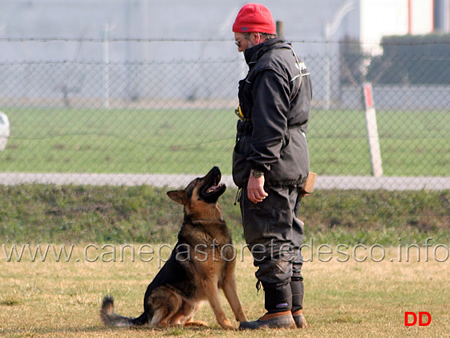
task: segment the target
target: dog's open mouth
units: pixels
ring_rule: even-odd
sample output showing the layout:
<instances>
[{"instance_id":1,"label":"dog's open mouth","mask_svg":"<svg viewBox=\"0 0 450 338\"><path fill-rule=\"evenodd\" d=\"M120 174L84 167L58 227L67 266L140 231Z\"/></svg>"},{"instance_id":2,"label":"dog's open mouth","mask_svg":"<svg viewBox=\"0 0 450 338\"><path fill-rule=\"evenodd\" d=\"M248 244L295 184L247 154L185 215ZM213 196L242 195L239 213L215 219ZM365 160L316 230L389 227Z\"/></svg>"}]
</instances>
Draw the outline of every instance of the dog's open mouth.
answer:
<instances>
[{"instance_id":1,"label":"dog's open mouth","mask_svg":"<svg viewBox=\"0 0 450 338\"><path fill-rule=\"evenodd\" d=\"M221 179L221 173L219 167L214 167L204 178L204 183L201 189L201 196L204 200L208 202L215 203L220 196L224 193L226 189L226 184L220 183Z\"/></svg>"},{"instance_id":2,"label":"dog's open mouth","mask_svg":"<svg viewBox=\"0 0 450 338\"><path fill-rule=\"evenodd\" d=\"M215 185L207 189L206 192L207 194L212 193L214 193L218 191L223 185L222 183L217 184L219 185Z\"/></svg>"}]
</instances>

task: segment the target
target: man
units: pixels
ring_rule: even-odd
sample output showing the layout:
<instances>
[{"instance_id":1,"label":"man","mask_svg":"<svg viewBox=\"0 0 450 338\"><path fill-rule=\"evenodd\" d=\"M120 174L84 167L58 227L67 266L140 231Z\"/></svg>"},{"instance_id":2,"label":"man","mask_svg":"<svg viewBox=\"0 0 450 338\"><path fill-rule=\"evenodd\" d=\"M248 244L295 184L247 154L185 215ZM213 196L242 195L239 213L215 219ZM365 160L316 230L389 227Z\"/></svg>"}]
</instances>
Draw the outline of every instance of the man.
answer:
<instances>
[{"instance_id":1,"label":"man","mask_svg":"<svg viewBox=\"0 0 450 338\"><path fill-rule=\"evenodd\" d=\"M243 52L249 68L248 76L239 82L239 107L236 111L240 118L238 122L236 143L233 155L233 178L236 185L242 189L240 204L245 238L254 259L254 265L258 267L256 274L258 280L257 287L262 284L265 292L265 306L267 313L256 321L240 323L240 329L307 327L306 321L302 312L303 304L303 279L301 274L302 258L300 250L303 238L303 224L296 216L302 195L302 187L309 173L309 156L305 134L309 117L310 104L312 93L309 74L303 62L298 59L292 47L281 38L276 38L276 25L269 10L261 4L246 4L239 12L233 25L233 31L239 52Z\"/></svg>"}]
</instances>

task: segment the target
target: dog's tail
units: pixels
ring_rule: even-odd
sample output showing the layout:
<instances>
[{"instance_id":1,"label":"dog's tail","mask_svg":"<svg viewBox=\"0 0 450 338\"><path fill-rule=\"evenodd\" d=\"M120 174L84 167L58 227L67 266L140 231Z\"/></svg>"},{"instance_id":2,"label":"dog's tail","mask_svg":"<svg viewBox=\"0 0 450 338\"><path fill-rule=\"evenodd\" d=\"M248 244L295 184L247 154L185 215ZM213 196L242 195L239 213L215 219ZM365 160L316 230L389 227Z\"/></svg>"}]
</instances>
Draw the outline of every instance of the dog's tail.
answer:
<instances>
[{"instance_id":1,"label":"dog's tail","mask_svg":"<svg viewBox=\"0 0 450 338\"><path fill-rule=\"evenodd\" d=\"M103 323L108 326L115 326L122 327L137 326L146 324L148 320L147 316L145 312L139 317L135 318L126 317L119 315L114 312L114 300L112 296L106 295L103 300L100 312L100 317Z\"/></svg>"}]
</instances>

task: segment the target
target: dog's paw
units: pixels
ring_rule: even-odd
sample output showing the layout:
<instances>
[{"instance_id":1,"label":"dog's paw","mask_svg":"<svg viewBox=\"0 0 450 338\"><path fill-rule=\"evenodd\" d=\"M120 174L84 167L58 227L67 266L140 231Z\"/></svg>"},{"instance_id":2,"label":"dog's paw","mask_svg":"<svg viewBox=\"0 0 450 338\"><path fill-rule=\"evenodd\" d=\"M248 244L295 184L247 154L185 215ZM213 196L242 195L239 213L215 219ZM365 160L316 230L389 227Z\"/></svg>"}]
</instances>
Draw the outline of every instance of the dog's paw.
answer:
<instances>
[{"instance_id":1,"label":"dog's paw","mask_svg":"<svg viewBox=\"0 0 450 338\"><path fill-rule=\"evenodd\" d=\"M208 327L208 324L206 322L202 321L189 321L184 324L185 327Z\"/></svg>"},{"instance_id":2,"label":"dog's paw","mask_svg":"<svg viewBox=\"0 0 450 338\"><path fill-rule=\"evenodd\" d=\"M227 320L226 320L222 323L219 324L221 325L223 329L230 330L235 330L236 328Z\"/></svg>"}]
</instances>

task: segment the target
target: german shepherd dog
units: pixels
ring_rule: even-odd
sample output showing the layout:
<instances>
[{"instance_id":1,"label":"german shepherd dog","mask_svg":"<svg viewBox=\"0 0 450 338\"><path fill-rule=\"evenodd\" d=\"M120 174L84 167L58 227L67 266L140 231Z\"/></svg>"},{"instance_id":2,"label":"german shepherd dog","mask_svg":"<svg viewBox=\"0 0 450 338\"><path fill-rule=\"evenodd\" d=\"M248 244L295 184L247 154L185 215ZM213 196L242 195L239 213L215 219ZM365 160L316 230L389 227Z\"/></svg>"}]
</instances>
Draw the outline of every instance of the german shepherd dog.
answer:
<instances>
[{"instance_id":1,"label":"german shepherd dog","mask_svg":"<svg viewBox=\"0 0 450 338\"><path fill-rule=\"evenodd\" d=\"M154 327L165 327L173 325L194 326L205 326L205 322L194 322L193 317L203 300L209 301L218 322L224 329L235 329L226 316L219 300L219 289L223 289L225 295L238 322L247 321L238 296L235 275L235 249L232 244L231 234L222 216L222 210L217 201L226 189L225 185L220 183L221 173L218 167L213 167L205 177L195 179L183 190L171 191L167 193L170 198L184 206L184 221L178 235L178 241L168 260L147 288L144 299L144 311L138 318L129 318L114 313L113 297L109 296L104 297L100 313L100 317L104 324L111 326L135 326L148 324Z\"/></svg>"}]
</instances>

